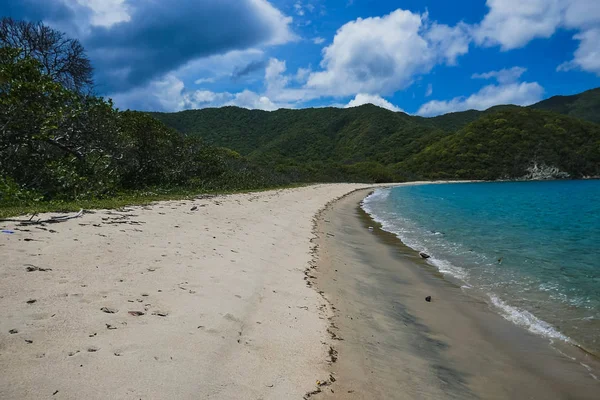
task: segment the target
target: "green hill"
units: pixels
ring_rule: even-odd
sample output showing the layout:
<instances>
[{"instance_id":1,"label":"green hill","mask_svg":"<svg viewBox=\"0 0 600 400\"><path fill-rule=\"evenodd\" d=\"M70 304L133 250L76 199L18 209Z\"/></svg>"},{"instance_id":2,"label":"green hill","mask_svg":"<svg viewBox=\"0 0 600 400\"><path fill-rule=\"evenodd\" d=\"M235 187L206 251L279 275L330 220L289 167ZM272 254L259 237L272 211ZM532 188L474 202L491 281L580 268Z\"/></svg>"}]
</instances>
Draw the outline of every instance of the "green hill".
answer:
<instances>
[{"instance_id":1,"label":"green hill","mask_svg":"<svg viewBox=\"0 0 600 400\"><path fill-rule=\"evenodd\" d=\"M431 177L482 178L521 177L525 175L526 163L536 161L534 156L542 141L549 146L545 151L543 161L554 166L564 166L554 161L575 158L593 159L595 153L583 153L569 143L579 143L588 151L598 126L558 114L576 114L591 119L600 114L600 103L594 101L600 90L596 89L580 95L549 99L530 107L507 105L496 106L484 111L471 110L447 114L431 118L417 117L369 105L345 109L333 108L317 108L297 110L282 109L271 112L230 107L185 111L177 113L151 113L157 118L169 126L191 136L199 136L209 145L231 148L256 163L293 176L295 180L310 181L353 180L382 181ZM460 142L481 147L475 148L462 146L453 156L464 161L466 155L476 154L484 145L495 154L502 154L504 161L499 164L511 163L511 168L498 168L480 157L461 169L457 165L425 163L431 149L437 150L437 156L451 153L441 151L441 147L454 144L465 133L482 137L476 142ZM575 162L564 170L574 176L597 174L590 166ZM565 130L566 134L556 136L553 130L545 127L554 123L548 121L552 118L558 128ZM491 138L499 128L504 136ZM505 121L506 126L496 127L497 121ZM552 112L540 113L546 107ZM508 144L506 137L516 142ZM448 171L443 171L442 165L449 167ZM513 129L521 133L514 136Z\"/></svg>"},{"instance_id":2,"label":"green hill","mask_svg":"<svg viewBox=\"0 0 600 400\"><path fill-rule=\"evenodd\" d=\"M591 122L600 123L600 88L596 88L582 93L570 96L555 96L530 106L531 108L551 111L577 118L586 120Z\"/></svg>"},{"instance_id":3,"label":"green hill","mask_svg":"<svg viewBox=\"0 0 600 400\"><path fill-rule=\"evenodd\" d=\"M385 170L385 166L397 163L416 153L426 146L445 136L448 132L431 125L420 123L419 119L403 113L397 113L371 105L365 105L349 109L319 108L299 110L289 110L285 109L269 112L242 109L234 107L185 111L178 113L154 113L153 115L168 125L187 134L200 136L207 144L230 148L258 163L275 168L280 172L292 173L298 180L381 180L400 179Z\"/></svg>"},{"instance_id":4,"label":"green hill","mask_svg":"<svg viewBox=\"0 0 600 400\"><path fill-rule=\"evenodd\" d=\"M398 165L399 169L411 172L420 177L432 179L501 179L527 176L535 165L540 169L556 168L555 176L558 171L565 172L572 178L600 175L600 125L598 125L550 112L522 108L513 110L503 111L485 116L453 134L445 137Z\"/></svg>"}]
</instances>

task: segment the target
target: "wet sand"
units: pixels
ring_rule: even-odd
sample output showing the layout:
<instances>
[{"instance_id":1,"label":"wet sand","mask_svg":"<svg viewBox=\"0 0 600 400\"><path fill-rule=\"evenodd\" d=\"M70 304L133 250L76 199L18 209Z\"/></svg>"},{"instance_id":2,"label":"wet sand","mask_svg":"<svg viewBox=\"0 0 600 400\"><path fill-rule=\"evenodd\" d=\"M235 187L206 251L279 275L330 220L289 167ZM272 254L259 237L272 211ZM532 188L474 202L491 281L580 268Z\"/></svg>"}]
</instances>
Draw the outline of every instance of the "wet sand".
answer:
<instances>
[{"instance_id":1,"label":"wet sand","mask_svg":"<svg viewBox=\"0 0 600 400\"><path fill-rule=\"evenodd\" d=\"M331 364L332 379L321 387L320 398L335 399L600 399L600 384L581 363L588 365L593 372L600 371L600 365L597 359L568 344L556 343L551 347L549 341L507 321L493 311L483 299L464 292L456 282L446 278L420 258L415 251L403 245L395 236L380 229L358 205L369 191L360 191L349 195L330 206L320 214L316 224L318 252L318 260L309 273L310 279L329 302L334 314L330 316ZM425 302L425 296L432 296L432 302Z\"/></svg>"}]
</instances>

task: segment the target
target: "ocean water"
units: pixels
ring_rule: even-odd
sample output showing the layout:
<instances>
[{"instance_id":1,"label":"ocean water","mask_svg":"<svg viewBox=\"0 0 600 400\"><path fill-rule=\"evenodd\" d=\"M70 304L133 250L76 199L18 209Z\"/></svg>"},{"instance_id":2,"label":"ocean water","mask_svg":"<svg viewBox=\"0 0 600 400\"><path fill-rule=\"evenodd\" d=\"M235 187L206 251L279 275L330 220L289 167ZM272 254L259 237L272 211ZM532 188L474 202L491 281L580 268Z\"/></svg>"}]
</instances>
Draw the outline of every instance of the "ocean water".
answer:
<instances>
[{"instance_id":1,"label":"ocean water","mask_svg":"<svg viewBox=\"0 0 600 400\"><path fill-rule=\"evenodd\" d=\"M386 230L395 234L407 245L418 251L424 251L432 256L428 261L442 272L459 280L465 290L482 295L493 309L509 320L526 328L535 333L552 339L572 342L595 354L600 355L600 181L574 181L475 183L406 186L377 190L363 201L363 208Z\"/></svg>"}]
</instances>

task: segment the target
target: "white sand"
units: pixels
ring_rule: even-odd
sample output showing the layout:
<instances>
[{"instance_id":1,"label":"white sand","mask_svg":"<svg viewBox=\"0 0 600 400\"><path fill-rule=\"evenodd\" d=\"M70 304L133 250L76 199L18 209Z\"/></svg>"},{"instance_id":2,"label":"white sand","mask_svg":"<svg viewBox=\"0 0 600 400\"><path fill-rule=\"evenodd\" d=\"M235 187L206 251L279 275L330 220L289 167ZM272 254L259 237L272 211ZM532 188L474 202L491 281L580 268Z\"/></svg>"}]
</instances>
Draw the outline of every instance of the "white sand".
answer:
<instances>
[{"instance_id":1,"label":"white sand","mask_svg":"<svg viewBox=\"0 0 600 400\"><path fill-rule=\"evenodd\" d=\"M327 361L328 340L325 302L315 290L306 286L303 273L311 259L312 216L328 202L364 185L338 184L184 201L161 202L149 207L128 207L126 211L100 211L40 229L35 226L21 228L14 234L0 234L0 399L6 399L299 399L329 375ZM27 272L28 264L53 270ZM15 223L0 223L0 229L15 229ZM113 315L100 310L104 307L117 309ZM143 316L131 316L128 311L143 311Z\"/></svg>"}]
</instances>

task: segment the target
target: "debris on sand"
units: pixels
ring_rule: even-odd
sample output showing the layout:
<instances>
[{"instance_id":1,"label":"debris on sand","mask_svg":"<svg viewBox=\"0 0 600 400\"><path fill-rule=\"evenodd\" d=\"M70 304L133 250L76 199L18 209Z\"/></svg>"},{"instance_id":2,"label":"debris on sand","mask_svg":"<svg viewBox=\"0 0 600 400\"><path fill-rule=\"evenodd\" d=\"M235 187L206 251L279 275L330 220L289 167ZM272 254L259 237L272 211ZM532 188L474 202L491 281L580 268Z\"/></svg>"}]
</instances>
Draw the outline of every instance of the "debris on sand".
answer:
<instances>
[{"instance_id":1,"label":"debris on sand","mask_svg":"<svg viewBox=\"0 0 600 400\"><path fill-rule=\"evenodd\" d=\"M113 314L118 312L118 310L113 308L106 307L102 307L101 310L102 311L106 313Z\"/></svg>"},{"instance_id":2,"label":"debris on sand","mask_svg":"<svg viewBox=\"0 0 600 400\"><path fill-rule=\"evenodd\" d=\"M152 315L156 315L159 316L164 317L168 316L168 313L163 311L155 311L157 312L153 312Z\"/></svg>"},{"instance_id":3,"label":"debris on sand","mask_svg":"<svg viewBox=\"0 0 600 400\"><path fill-rule=\"evenodd\" d=\"M134 316L140 316L145 315L145 313L141 311L129 311L128 314Z\"/></svg>"},{"instance_id":4,"label":"debris on sand","mask_svg":"<svg viewBox=\"0 0 600 400\"><path fill-rule=\"evenodd\" d=\"M38 267L34 265L30 264L25 264L26 266L26 271L29 272L41 271L40 272L52 271L52 269L48 268L44 268Z\"/></svg>"},{"instance_id":5,"label":"debris on sand","mask_svg":"<svg viewBox=\"0 0 600 400\"><path fill-rule=\"evenodd\" d=\"M424 299L428 302L431 302L432 298L431 296L428 296Z\"/></svg>"}]
</instances>

